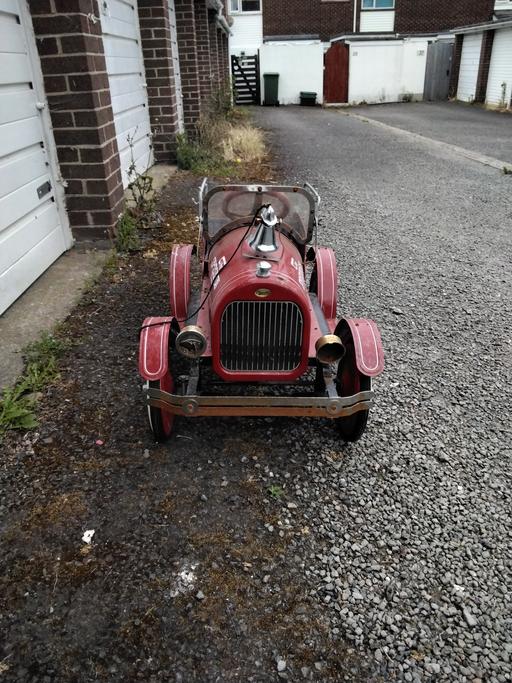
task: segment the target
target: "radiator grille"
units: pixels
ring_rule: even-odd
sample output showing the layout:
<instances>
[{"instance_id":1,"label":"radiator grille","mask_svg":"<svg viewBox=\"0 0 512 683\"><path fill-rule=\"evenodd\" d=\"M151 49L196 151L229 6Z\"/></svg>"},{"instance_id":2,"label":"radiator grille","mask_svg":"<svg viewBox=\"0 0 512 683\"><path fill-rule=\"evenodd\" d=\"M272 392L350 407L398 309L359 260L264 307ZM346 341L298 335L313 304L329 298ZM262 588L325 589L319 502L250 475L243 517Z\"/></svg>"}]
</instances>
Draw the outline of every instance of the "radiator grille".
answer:
<instances>
[{"instance_id":1,"label":"radiator grille","mask_svg":"<svg viewBox=\"0 0 512 683\"><path fill-rule=\"evenodd\" d=\"M236 301L229 304L224 310L221 321L221 340L220 349L222 366L227 370L244 372L279 371L292 371L300 365L302 348L303 318L301 310L296 303L283 301Z\"/></svg>"}]
</instances>

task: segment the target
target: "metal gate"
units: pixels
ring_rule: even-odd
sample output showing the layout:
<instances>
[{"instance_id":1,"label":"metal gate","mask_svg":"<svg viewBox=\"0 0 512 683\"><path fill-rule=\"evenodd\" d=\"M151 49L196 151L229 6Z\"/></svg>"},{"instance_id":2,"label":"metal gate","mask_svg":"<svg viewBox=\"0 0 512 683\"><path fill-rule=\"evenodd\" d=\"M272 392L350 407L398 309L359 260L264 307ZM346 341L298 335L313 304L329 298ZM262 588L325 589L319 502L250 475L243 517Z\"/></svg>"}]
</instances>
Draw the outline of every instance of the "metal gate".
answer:
<instances>
[{"instance_id":1,"label":"metal gate","mask_svg":"<svg viewBox=\"0 0 512 683\"><path fill-rule=\"evenodd\" d=\"M238 105L260 104L260 84L259 61L259 54L247 56L248 55L241 56L231 55L231 66L235 103Z\"/></svg>"},{"instance_id":2,"label":"metal gate","mask_svg":"<svg viewBox=\"0 0 512 683\"><path fill-rule=\"evenodd\" d=\"M454 46L453 42L435 42L428 45L427 57L424 88L424 99L428 101L448 100L450 78L452 63Z\"/></svg>"},{"instance_id":3,"label":"metal gate","mask_svg":"<svg viewBox=\"0 0 512 683\"><path fill-rule=\"evenodd\" d=\"M349 64L349 50L348 45L340 42L334 42L324 55L324 102L327 104L344 103L348 102Z\"/></svg>"}]
</instances>

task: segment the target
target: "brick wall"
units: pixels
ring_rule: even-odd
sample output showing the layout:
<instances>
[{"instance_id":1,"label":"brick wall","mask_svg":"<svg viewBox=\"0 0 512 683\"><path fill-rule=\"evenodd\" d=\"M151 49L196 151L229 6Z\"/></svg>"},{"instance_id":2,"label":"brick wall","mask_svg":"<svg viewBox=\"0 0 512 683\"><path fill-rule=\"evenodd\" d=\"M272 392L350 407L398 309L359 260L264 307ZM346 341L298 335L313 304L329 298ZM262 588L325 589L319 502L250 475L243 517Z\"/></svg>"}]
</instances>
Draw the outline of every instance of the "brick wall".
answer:
<instances>
[{"instance_id":1,"label":"brick wall","mask_svg":"<svg viewBox=\"0 0 512 683\"><path fill-rule=\"evenodd\" d=\"M495 30L483 32L480 61L476 87L475 98L475 102L485 102L487 89L489 70L495 33Z\"/></svg>"},{"instance_id":2,"label":"brick wall","mask_svg":"<svg viewBox=\"0 0 512 683\"><path fill-rule=\"evenodd\" d=\"M200 89L198 67L197 42L194 0L175 0L180 67L183 101L185 131L192 133L200 113Z\"/></svg>"},{"instance_id":3,"label":"brick wall","mask_svg":"<svg viewBox=\"0 0 512 683\"><path fill-rule=\"evenodd\" d=\"M98 238L111 234L123 205L123 192L119 157L113 120L113 116L101 34L100 21L91 21L90 16L99 17L97 0L40 0L29 3L41 64L62 177L67 181L66 200L71 227L76 238Z\"/></svg>"},{"instance_id":4,"label":"brick wall","mask_svg":"<svg viewBox=\"0 0 512 683\"><path fill-rule=\"evenodd\" d=\"M353 33L353 0L263 0L263 36L317 34L324 40L346 33ZM395 31L402 33L436 32L467 24L476 23L492 18L494 0L395 0ZM359 30L359 9L362 2L358 1L358 21L357 30Z\"/></svg>"},{"instance_id":5,"label":"brick wall","mask_svg":"<svg viewBox=\"0 0 512 683\"><path fill-rule=\"evenodd\" d=\"M168 0L138 0L138 9L147 88L151 130L153 134L153 147L155 162L169 162L175 160L176 138L178 121L175 86L173 67L173 59L169 18Z\"/></svg>"},{"instance_id":6,"label":"brick wall","mask_svg":"<svg viewBox=\"0 0 512 683\"><path fill-rule=\"evenodd\" d=\"M208 14L209 51L210 79L211 87L214 87L216 83L218 83L220 78L219 57L220 55L218 35L216 20L216 13L209 9Z\"/></svg>"},{"instance_id":7,"label":"brick wall","mask_svg":"<svg viewBox=\"0 0 512 683\"><path fill-rule=\"evenodd\" d=\"M201 0L197 0L194 4L195 18L195 25L197 52L197 69L199 81L200 99L200 107L205 106L208 101L211 91L210 51L210 41L208 19L208 11L206 7L206 3Z\"/></svg>"},{"instance_id":8,"label":"brick wall","mask_svg":"<svg viewBox=\"0 0 512 683\"><path fill-rule=\"evenodd\" d=\"M402 33L415 32L434 32L451 29L463 25L477 23L492 19L494 0L395 0L396 13L395 18L395 31Z\"/></svg>"}]
</instances>

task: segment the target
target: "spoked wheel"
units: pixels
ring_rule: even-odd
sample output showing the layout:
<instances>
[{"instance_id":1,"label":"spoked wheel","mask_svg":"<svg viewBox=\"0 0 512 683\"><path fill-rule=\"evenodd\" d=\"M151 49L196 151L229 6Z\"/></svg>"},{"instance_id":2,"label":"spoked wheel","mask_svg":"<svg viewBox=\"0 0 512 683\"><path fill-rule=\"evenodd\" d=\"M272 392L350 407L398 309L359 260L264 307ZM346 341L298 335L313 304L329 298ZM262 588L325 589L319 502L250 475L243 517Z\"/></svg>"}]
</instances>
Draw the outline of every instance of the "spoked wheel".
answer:
<instances>
[{"instance_id":1,"label":"spoked wheel","mask_svg":"<svg viewBox=\"0 0 512 683\"><path fill-rule=\"evenodd\" d=\"M367 391L371 389L371 378L361 374L356 365L354 345L352 340L344 340L346 352L342 359L339 361L336 382L339 396L350 396L362 391ZM355 442L361 438L366 428L369 414L369 410L364 410L345 417L336 418L335 422L338 430L342 438L347 442Z\"/></svg>"},{"instance_id":2,"label":"spoked wheel","mask_svg":"<svg viewBox=\"0 0 512 683\"><path fill-rule=\"evenodd\" d=\"M156 441L162 443L168 439L172 431L175 415L157 407L147 406L148 414L149 424ZM174 390L174 381L169 371L164 377L156 381L149 381L147 384L148 388L153 388L172 393Z\"/></svg>"}]
</instances>

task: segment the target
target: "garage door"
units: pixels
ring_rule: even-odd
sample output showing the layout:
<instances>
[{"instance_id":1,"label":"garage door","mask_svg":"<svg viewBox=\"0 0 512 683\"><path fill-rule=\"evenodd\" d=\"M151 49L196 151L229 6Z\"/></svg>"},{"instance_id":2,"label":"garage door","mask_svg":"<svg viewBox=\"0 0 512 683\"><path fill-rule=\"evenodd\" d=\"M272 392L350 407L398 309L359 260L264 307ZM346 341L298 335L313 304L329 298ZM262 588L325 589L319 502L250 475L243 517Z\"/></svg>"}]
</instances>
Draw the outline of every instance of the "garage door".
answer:
<instances>
[{"instance_id":1,"label":"garage door","mask_svg":"<svg viewBox=\"0 0 512 683\"><path fill-rule=\"evenodd\" d=\"M0 264L0 314L4 311L73 243L64 207L63 190L59 183L54 143L43 88L38 55L25 0L0 0Z\"/></svg>"},{"instance_id":2,"label":"garage door","mask_svg":"<svg viewBox=\"0 0 512 683\"><path fill-rule=\"evenodd\" d=\"M496 31L494 38L488 78L486 101L488 104L496 106L511 106L512 92L512 28Z\"/></svg>"},{"instance_id":3,"label":"garage door","mask_svg":"<svg viewBox=\"0 0 512 683\"><path fill-rule=\"evenodd\" d=\"M136 0L104 0L101 4L101 19L106 65L109 81L117 142L120 156L123 186L127 187L130 181L129 169L133 165L138 173L143 173L153 162L149 114L137 8Z\"/></svg>"},{"instance_id":4,"label":"garage door","mask_svg":"<svg viewBox=\"0 0 512 683\"><path fill-rule=\"evenodd\" d=\"M477 79L480 60L480 56L482 40L482 34L468 34L464 35L460 66L457 99L467 102L471 102L475 99Z\"/></svg>"},{"instance_id":5,"label":"garage door","mask_svg":"<svg viewBox=\"0 0 512 683\"><path fill-rule=\"evenodd\" d=\"M175 5L174 0L168 0L169 10L169 14L171 41L171 45L173 62L173 67L175 86L177 108L178 128L179 133L184 131L184 115L182 93L181 78L178 46Z\"/></svg>"}]
</instances>

